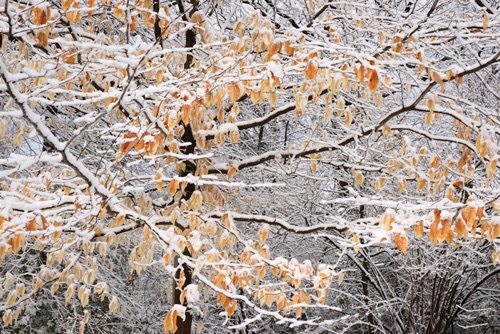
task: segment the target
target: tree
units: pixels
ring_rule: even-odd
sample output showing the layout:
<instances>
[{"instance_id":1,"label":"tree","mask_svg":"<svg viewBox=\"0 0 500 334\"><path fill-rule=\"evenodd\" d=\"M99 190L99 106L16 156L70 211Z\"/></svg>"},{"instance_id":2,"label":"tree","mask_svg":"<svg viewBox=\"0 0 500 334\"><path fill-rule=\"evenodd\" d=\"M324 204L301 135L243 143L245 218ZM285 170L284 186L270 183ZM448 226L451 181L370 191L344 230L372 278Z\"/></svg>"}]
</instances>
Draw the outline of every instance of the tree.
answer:
<instances>
[{"instance_id":1,"label":"tree","mask_svg":"<svg viewBox=\"0 0 500 334\"><path fill-rule=\"evenodd\" d=\"M500 27L496 1L359 1L354 3L319 1L138 0L38 1L13 2L1 1L0 114L1 159L0 240L3 280L0 309L5 326L24 326L28 309L51 293L55 320L72 304L74 324L93 333L136 328L190 333L216 322L231 329L283 331L300 326L301 331L408 332L446 333L456 329L498 325L498 269L493 266L500 261L500 199L497 167L500 137L499 96ZM99 328L99 324L114 324L113 316L127 320L125 327ZM159 309L138 312L158 294ZM494 310L481 318L470 318L478 310ZM148 277L162 287L145 288ZM148 298L139 299L136 283ZM102 307L107 298L110 314Z\"/></svg>"}]
</instances>

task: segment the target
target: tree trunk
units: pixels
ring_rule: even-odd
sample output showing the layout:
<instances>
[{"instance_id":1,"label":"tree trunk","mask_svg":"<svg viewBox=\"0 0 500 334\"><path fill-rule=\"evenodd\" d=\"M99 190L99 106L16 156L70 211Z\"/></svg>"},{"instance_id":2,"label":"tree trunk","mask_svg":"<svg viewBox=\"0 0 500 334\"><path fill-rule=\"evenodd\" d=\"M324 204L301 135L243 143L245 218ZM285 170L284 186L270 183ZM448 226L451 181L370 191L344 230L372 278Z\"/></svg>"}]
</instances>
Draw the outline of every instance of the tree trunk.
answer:
<instances>
[{"instance_id":1,"label":"tree trunk","mask_svg":"<svg viewBox=\"0 0 500 334\"><path fill-rule=\"evenodd\" d=\"M369 282L369 278L367 274L369 268L369 264L367 258L369 257L365 256L363 258L363 265L364 271L361 272L362 278L362 289L366 307L369 309L370 308L369 303L369 288L368 290ZM373 314L368 310L367 319L367 333L372 334L372 327L374 323ZM365 205L361 205L359 210L359 214L360 218L365 218Z\"/></svg>"},{"instance_id":2,"label":"tree trunk","mask_svg":"<svg viewBox=\"0 0 500 334\"><path fill-rule=\"evenodd\" d=\"M173 286L174 304L178 304L182 305L181 298L181 294L182 290L177 288L177 282L180 278L182 272L184 273L185 279L184 287L192 283L192 272L188 265L182 264L175 274L175 280ZM190 124L184 126L184 133L181 139L183 143L191 143L187 146L182 146L181 152L186 155L195 153L196 142ZM178 328L175 334L190 334L192 326L193 318L189 308L185 315L185 320L178 318L177 323ZM186 48L192 48L196 43L196 32L192 29L186 30ZM181 197L180 202L189 200L195 189L195 185L190 183L186 186L184 195ZM196 169L195 164L186 164L186 168L181 172L179 176L183 177L189 174L195 175ZM184 7L182 0L177 0L179 10L183 16L183 20L188 22L189 18ZM186 61L183 68L187 70L192 66L193 56L190 51L187 55ZM188 14L191 15L196 11L197 0L191 0L192 7ZM188 249L184 249L183 256L190 256ZM176 258L174 264L176 267L178 264L178 258ZM185 301L183 306L187 306Z\"/></svg>"}]
</instances>

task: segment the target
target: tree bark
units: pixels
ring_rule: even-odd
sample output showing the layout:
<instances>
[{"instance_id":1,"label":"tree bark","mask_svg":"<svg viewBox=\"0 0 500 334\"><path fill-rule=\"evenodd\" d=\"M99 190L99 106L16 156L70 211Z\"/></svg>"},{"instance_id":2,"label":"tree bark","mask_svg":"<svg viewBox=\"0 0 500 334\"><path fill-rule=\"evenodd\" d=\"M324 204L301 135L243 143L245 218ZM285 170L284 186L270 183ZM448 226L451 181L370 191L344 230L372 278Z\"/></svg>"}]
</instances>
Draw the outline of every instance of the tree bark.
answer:
<instances>
[{"instance_id":1,"label":"tree bark","mask_svg":"<svg viewBox=\"0 0 500 334\"><path fill-rule=\"evenodd\" d=\"M173 286L174 304L178 304L187 306L187 302L181 303L181 294L182 290L177 288L177 282L180 278L183 271L185 278L184 287L192 283L192 275L191 268L187 265L183 263L180 268L176 271L174 284ZM181 152L186 155L193 154L195 151L196 143L191 126L188 124L184 126L184 133L181 138L183 143L188 143L191 145L183 146L181 148ZM175 334L190 334L192 326L193 318L189 308L186 312L184 321L178 317L177 324L178 328ZM192 29L186 30L186 40L185 44L186 48L192 48L196 43L196 32ZM189 183L186 187L183 195L180 200L180 202L189 200L195 190L195 184ZM196 165L192 164L186 164L186 168L178 176L183 177L190 174L194 175L196 171ZM182 0L177 0L179 10L183 16L183 20L188 22L189 20ZM184 69L187 70L192 66L193 56L191 52L188 52L184 65ZM192 7L188 14L191 15L196 11L197 0L191 0ZM191 255L188 249L186 248L183 253L184 256L189 256ZM174 265L178 266L178 258L176 258L174 264Z\"/></svg>"},{"instance_id":2,"label":"tree bark","mask_svg":"<svg viewBox=\"0 0 500 334\"><path fill-rule=\"evenodd\" d=\"M370 307L369 302L369 278L367 273L369 269L368 256L363 256L363 265L364 271L361 272L362 278L362 288L365 304L368 310ZM369 311L368 311L367 318L367 333L372 334L372 327L374 324L373 314ZM359 210L359 214L360 218L365 218L365 205L361 205Z\"/></svg>"}]
</instances>

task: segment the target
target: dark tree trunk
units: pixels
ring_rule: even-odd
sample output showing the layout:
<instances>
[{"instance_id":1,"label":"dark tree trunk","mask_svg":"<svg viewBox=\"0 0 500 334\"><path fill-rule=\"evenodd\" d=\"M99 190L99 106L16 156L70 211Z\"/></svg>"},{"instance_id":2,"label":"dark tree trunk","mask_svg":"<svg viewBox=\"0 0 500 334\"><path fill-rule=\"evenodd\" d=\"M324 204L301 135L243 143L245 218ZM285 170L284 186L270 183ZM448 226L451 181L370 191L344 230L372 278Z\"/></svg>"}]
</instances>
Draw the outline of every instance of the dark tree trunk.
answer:
<instances>
[{"instance_id":1,"label":"dark tree trunk","mask_svg":"<svg viewBox=\"0 0 500 334\"><path fill-rule=\"evenodd\" d=\"M182 264L175 274L174 291L174 304L181 304L181 294L182 290L177 288L176 282L180 279L181 274L183 271L185 278L185 282L184 287L192 283L192 272L188 265ZM184 126L184 133L181 139L183 143L188 143L191 145L183 146L182 145L181 152L186 155L195 153L196 142L190 124ZM188 309L185 316L185 320L178 318L177 323L178 328L176 334L191 334L193 318L189 309ZM186 48L192 48L196 43L196 33L193 29L186 30ZM186 187L183 195L180 201L185 200L189 200L195 190L195 184L189 183ZM194 175L196 171L196 166L193 164L186 164L186 168L180 174L181 177L191 174ZM189 21L188 13L187 13L182 0L177 0L179 10L183 16L184 21ZM193 59L193 55L190 51L187 55L186 61L184 64L184 69L189 69L192 65ZM191 4L192 8L189 12L190 15L196 11L197 0L191 0ZM183 253L184 256L189 256L191 255L186 248ZM178 263L176 258L175 264L177 267ZM187 306L185 301L184 306Z\"/></svg>"}]
</instances>

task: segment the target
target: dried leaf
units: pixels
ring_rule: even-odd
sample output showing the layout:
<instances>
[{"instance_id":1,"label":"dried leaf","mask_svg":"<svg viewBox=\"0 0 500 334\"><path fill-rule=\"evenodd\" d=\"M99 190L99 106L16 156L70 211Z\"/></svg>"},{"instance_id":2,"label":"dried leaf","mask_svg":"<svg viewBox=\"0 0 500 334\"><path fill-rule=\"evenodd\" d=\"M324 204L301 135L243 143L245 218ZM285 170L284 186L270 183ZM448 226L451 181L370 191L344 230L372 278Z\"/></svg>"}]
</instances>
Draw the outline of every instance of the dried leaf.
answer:
<instances>
[{"instance_id":1,"label":"dried leaf","mask_svg":"<svg viewBox=\"0 0 500 334\"><path fill-rule=\"evenodd\" d=\"M458 218L455 223L455 230L458 238L468 239L468 234L467 227L463 220L459 218Z\"/></svg>"},{"instance_id":2,"label":"dried leaf","mask_svg":"<svg viewBox=\"0 0 500 334\"><path fill-rule=\"evenodd\" d=\"M44 46L42 47L47 47L48 45L48 37L46 33L42 31L39 31L36 35L35 37L39 45Z\"/></svg>"},{"instance_id":3,"label":"dried leaf","mask_svg":"<svg viewBox=\"0 0 500 334\"><path fill-rule=\"evenodd\" d=\"M306 70L305 71L306 78L310 80L314 80L317 77L318 73L318 66L316 62L314 61L310 61L307 66Z\"/></svg>"},{"instance_id":4,"label":"dried leaf","mask_svg":"<svg viewBox=\"0 0 500 334\"><path fill-rule=\"evenodd\" d=\"M117 19L121 19L125 17L125 13L122 9L122 6L124 6L123 2L117 2L113 8L113 13Z\"/></svg>"},{"instance_id":5,"label":"dried leaf","mask_svg":"<svg viewBox=\"0 0 500 334\"><path fill-rule=\"evenodd\" d=\"M33 23L34 21L35 25L42 25L46 24L49 18L49 12L44 8L39 7L35 7L32 11L33 19Z\"/></svg>"},{"instance_id":6,"label":"dried leaf","mask_svg":"<svg viewBox=\"0 0 500 334\"><path fill-rule=\"evenodd\" d=\"M431 244L431 245L435 245L437 243L438 237L438 227L439 221L437 221L435 220L430 226L429 236Z\"/></svg>"},{"instance_id":7,"label":"dried leaf","mask_svg":"<svg viewBox=\"0 0 500 334\"><path fill-rule=\"evenodd\" d=\"M408 244L408 239L404 236L399 233L394 236L396 247L404 254L408 253L407 252Z\"/></svg>"},{"instance_id":8,"label":"dried leaf","mask_svg":"<svg viewBox=\"0 0 500 334\"><path fill-rule=\"evenodd\" d=\"M169 183L168 188L169 194L172 196L174 196L177 191L179 187L179 181L176 179L172 179Z\"/></svg>"},{"instance_id":9,"label":"dried leaf","mask_svg":"<svg viewBox=\"0 0 500 334\"><path fill-rule=\"evenodd\" d=\"M470 228L471 228L473 223L474 223L476 216L476 212L475 208L471 206L468 206L463 209L461 214L463 218L469 227Z\"/></svg>"},{"instance_id":10,"label":"dried leaf","mask_svg":"<svg viewBox=\"0 0 500 334\"><path fill-rule=\"evenodd\" d=\"M233 84L229 84L227 88L228 90L228 94L230 98L230 102L233 103L238 100L241 96L242 94L242 90L239 83L231 83Z\"/></svg>"},{"instance_id":11,"label":"dried leaf","mask_svg":"<svg viewBox=\"0 0 500 334\"><path fill-rule=\"evenodd\" d=\"M486 172L489 179L492 180L495 178L497 167L497 160L491 160L487 163L486 168Z\"/></svg>"},{"instance_id":12,"label":"dried leaf","mask_svg":"<svg viewBox=\"0 0 500 334\"><path fill-rule=\"evenodd\" d=\"M379 77L377 71L372 69L368 69L368 86L370 91L372 92L376 90L379 84Z\"/></svg>"},{"instance_id":13,"label":"dried leaf","mask_svg":"<svg viewBox=\"0 0 500 334\"><path fill-rule=\"evenodd\" d=\"M364 84L365 80L365 69L363 65L364 64L360 64L360 66L355 70L357 79L360 84Z\"/></svg>"},{"instance_id":14,"label":"dried leaf","mask_svg":"<svg viewBox=\"0 0 500 334\"><path fill-rule=\"evenodd\" d=\"M488 28L489 22L489 20L486 10L483 10L483 31L484 31Z\"/></svg>"},{"instance_id":15,"label":"dried leaf","mask_svg":"<svg viewBox=\"0 0 500 334\"><path fill-rule=\"evenodd\" d=\"M359 244L360 243L360 239L359 235L356 234L352 239L352 242L356 244ZM356 253L359 252L359 246L353 246L353 248Z\"/></svg>"},{"instance_id":16,"label":"dried leaf","mask_svg":"<svg viewBox=\"0 0 500 334\"><path fill-rule=\"evenodd\" d=\"M415 235L417 239L419 239L423 236L424 232L424 224L423 220L420 220L416 226L415 224L414 231Z\"/></svg>"},{"instance_id":17,"label":"dried leaf","mask_svg":"<svg viewBox=\"0 0 500 334\"><path fill-rule=\"evenodd\" d=\"M352 114L350 110L351 109L347 109L345 113L345 123L348 128L350 128L352 121Z\"/></svg>"}]
</instances>

